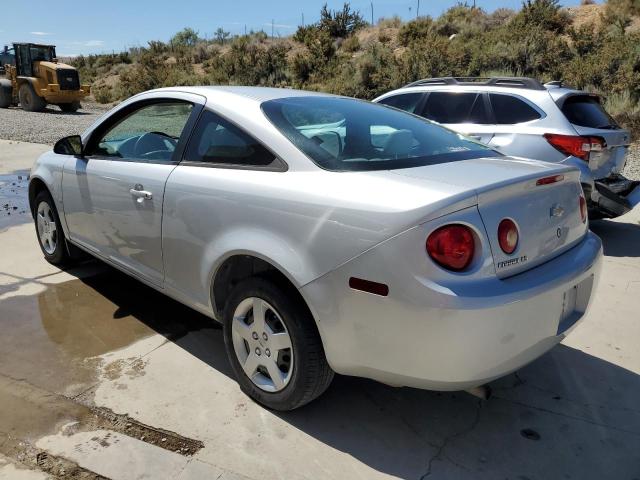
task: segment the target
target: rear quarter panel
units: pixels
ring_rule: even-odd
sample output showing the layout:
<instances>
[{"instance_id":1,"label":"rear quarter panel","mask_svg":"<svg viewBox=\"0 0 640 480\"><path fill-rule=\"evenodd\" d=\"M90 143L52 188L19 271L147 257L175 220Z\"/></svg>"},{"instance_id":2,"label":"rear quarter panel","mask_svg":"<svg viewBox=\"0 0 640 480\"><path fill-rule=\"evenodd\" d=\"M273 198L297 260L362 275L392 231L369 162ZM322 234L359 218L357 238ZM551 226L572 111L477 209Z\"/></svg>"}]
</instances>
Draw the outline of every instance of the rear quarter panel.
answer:
<instances>
[{"instance_id":1,"label":"rear quarter panel","mask_svg":"<svg viewBox=\"0 0 640 480\"><path fill-rule=\"evenodd\" d=\"M318 170L311 172L275 172L180 165L170 176L166 186L163 225L163 252L165 267L165 284L179 296L201 308L211 309L211 283L217 269L225 259L234 254L249 254L265 260L281 270L298 288L383 241L419 223L423 218L475 204L475 193L466 188L420 180L403 179L384 172L337 173Z\"/></svg>"}]
</instances>

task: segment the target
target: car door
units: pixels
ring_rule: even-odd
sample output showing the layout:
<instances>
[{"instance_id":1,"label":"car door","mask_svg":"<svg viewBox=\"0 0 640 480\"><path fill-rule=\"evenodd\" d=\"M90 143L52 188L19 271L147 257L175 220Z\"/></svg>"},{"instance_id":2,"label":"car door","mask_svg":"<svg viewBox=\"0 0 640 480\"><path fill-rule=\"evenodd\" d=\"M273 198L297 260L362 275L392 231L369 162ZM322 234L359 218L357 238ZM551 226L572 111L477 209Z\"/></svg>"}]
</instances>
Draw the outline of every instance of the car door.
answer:
<instances>
[{"instance_id":1,"label":"car door","mask_svg":"<svg viewBox=\"0 0 640 480\"><path fill-rule=\"evenodd\" d=\"M545 116L544 112L531 102L517 94L497 93L492 92L488 94L494 123L493 127L494 133L489 143L490 146L505 154L510 155L543 160L549 160L545 158L540 158L540 142L546 142L542 135L547 131L546 127L539 125L534 122Z\"/></svg>"},{"instance_id":2,"label":"car door","mask_svg":"<svg viewBox=\"0 0 640 480\"><path fill-rule=\"evenodd\" d=\"M85 142L84 158L70 158L65 165L63 177L63 201L71 240L89 249L122 268L156 285L162 285L164 276L161 232L164 189L168 177L177 164L191 128L204 103L204 98L196 95L166 94L161 96L154 95L128 104L109 117L92 132Z\"/></svg>"}]
</instances>

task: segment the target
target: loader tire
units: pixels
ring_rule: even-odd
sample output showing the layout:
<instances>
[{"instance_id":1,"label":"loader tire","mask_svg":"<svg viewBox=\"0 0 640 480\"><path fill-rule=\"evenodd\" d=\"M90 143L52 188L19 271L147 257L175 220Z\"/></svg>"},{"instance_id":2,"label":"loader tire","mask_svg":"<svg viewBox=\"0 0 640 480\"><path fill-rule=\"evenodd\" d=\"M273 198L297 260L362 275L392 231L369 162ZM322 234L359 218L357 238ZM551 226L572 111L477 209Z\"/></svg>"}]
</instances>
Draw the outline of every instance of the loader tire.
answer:
<instances>
[{"instance_id":1,"label":"loader tire","mask_svg":"<svg viewBox=\"0 0 640 480\"><path fill-rule=\"evenodd\" d=\"M12 103L12 88L11 83L5 80L0 80L0 108L8 108Z\"/></svg>"},{"instance_id":2,"label":"loader tire","mask_svg":"<svg viewBox=\"0 0 640 480\"><path fill-rule=\"evenodd\" d=\"M38 96L30 83L23 83L19 89L19 100L23 110L33 112L40 112L44 110L47 104L47 102L42 98Z\"/></svg>"},{"instance_id":3,"label":"loader tire","mask_svg":"<svg viewBox=\"0 0 640 480\"><path fill-rule=\"evenodd\" d=\"M66 112L76 112L79 108L80 110L81 106L80 102L76 101L71 103L61 104L58 105L61 111Z\"/></svg>"}]
</instances>

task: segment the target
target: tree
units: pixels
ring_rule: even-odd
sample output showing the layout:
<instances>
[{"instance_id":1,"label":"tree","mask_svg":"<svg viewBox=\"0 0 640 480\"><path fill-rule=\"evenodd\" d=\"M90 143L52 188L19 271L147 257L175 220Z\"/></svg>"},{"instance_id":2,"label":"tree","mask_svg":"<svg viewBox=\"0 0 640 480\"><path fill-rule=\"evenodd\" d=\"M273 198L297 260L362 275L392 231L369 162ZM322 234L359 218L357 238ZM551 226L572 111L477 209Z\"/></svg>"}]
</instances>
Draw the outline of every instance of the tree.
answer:
<instances>
[{"instance_id":1,"label":"tree","mask_svg":"<svg viewBox=\"0 0 640 480\"><path fill-rule=\"evenodd\" d=\"M359 29L365 27L367 23L362 16L359 11L352 10L348 2L343 5L341 12L337 10L333 11L329 10L328 5L325 3L321 10L321 17L318 23L318 27L322 30L326 31L332 38L343 38L348 36Z\"/></svg>"},{"instance_id":2,"label":"tree","mask_svg":"<svg viewBox=\"0 0 640 480\"><path fill-rule=\"evenodd\" d=\"M215 31L214 35L217 41L222 45L224 45L225 40L230 36L230 32L225 31L220 27Z\"/></svg>"},{"instance_id":3,"label":"tree","mask_svg":"<svg viewBox=\"0 0 640 480\"><path fill-rule=\"evenodd\" d=\"M198 32L192 29L187 27L177 33L171 38L170 43L173 47L194 47L199 40Z\"/></svg>"}]
</instances>

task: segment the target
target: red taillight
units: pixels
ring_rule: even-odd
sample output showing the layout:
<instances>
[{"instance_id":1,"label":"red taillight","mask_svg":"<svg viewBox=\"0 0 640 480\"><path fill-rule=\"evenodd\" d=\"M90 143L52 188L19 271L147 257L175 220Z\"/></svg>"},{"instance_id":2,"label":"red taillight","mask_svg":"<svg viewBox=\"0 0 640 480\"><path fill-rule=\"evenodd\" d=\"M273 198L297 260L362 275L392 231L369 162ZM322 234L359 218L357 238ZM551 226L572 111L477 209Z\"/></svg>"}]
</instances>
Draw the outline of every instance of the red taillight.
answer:
<instances>
[{"instance_id":1,"label":"red taillight","mask_svg":"<svg viewBox=\"0 0 640 480\"><path fill-rule=\"evenodd\" d=\"M588 162L590 152L595 151L601 151L606 145L604 139L597 137L588 137L565 135L546 133L548 134L544 134L545 139L555 148L565 154L575 156Z\"/></svg>"},{"instance_id":2,"label":"red taillight","mask_svg":"<svg viewBox=\"0 0 640 480\"><path fill-rule=\"evenodd\" d=\"M544 185L546 185L559 182L564 180L564 175L553 175L555 176L544 177L537 180L536 183L537 186Z\"/></svg>"},{"instance_id":3,"label":"red taillight","mask_svg":"<svg viewBox=\"0 0 640 480\"><path fill-rule=\"evenodd\" d=\"M517 246L519 238L518 230L516 225L511 219L503 219L498 226L498 239L501 249L507 254L512 254L515 250Z\"/></svg>"},{"instance_id":4,"label":"red taillight","mask_svg":"<svg viewBox=\"0 0 640 480\"><path fill-rule=\"evenodd\" d=\"M453 224L438 228L429 235L426 244L426 248L429 255L434 261L443 267L451 270L458 271L466 269L472 261L475 248L475 244L473 234L470 228L466 226L458 224Z\"/></svg>"},{"instance_id":5,"label":"red taillight","mask_svg":"<svg viewBox=\"0 0 640 480\"><path fill-rule=\"evenodd\" d=\"M584 195L580 195L579 200L581 218L583 223L586 223L588 214L587 205Z\"/></svg>"}]
</instances>

